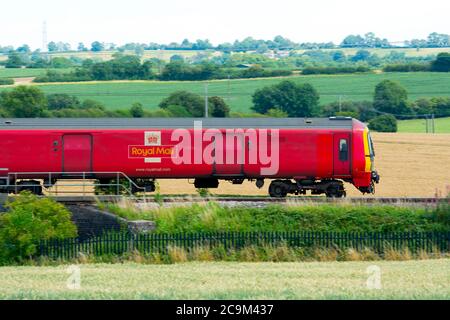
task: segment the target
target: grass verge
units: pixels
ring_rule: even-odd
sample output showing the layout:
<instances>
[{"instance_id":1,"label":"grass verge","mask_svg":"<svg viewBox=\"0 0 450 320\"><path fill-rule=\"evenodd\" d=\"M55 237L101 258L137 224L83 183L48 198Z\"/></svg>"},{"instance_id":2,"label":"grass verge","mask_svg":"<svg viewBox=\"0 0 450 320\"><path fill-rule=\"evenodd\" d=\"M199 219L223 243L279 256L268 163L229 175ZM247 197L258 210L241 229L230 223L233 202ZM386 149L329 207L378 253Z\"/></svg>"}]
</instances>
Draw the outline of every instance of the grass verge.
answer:
<instances>
[{"instance_id":1,"label":"grass verge","mask_svg":"<svg viewBox=\"0 0 450 320\"><path fill-rule=\"evenodd\" d=\"M116 204L102 204L103 208L129 220L151 220L156 222L157 228L156 232L165 233L200 232L265 232L280 231L284 232L297 231L336 232L415 232L450 231L450 206L442 205L437 208L419 208L408 206L376 205L369 206L345 204L345 205L314 204L301 206L296 205L290 206L275 205L262 208L236 207L224 207L212 202L176 207L161 207L154 209L138 209L134 204L127 202L123 202Z\"/></svg>"}]
</instances>

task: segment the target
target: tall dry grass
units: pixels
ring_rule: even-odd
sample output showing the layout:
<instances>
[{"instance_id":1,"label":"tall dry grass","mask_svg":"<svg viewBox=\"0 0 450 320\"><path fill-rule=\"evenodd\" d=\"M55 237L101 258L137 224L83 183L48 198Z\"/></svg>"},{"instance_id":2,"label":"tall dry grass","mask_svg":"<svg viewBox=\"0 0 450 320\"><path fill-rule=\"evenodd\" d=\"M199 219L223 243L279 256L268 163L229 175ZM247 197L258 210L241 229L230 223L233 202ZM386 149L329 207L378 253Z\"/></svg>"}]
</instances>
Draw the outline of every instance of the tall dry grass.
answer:
<instances>
[{"instance_id":1,"label":"tall dry grass","mask_svg":"<svg viewBox=\"0 0 450 320\"><path fill-rule=\"evenodd\" d=\"M83 264L98 263L117 263L132 262L142 264L171 264L191 262L195 261L206 262L218 262L222 261L235 262L305 262L319 261L321 262L344 261L377 261L381 260L396 261L421 260L450 258L450 253L446 252L441 252L435 247L432 252L421 250L413 252L406 248L396 250L392 248L388 248L382 253L378 253L369 248L358 249L354 248L338 249L340 248L311 248L289 247L284 244L275 246L271 245L255 246L247 246L240 249L226 249L222 246L211 247L199 246L189 249L173 246L169 247L166 252L156 252L148 254L144 254L136 250L122 255L109 255L99 256L80 254L76 259L68 260L59 259L57 260L52 260L46 257L42 257L35 260L31 260L25 263L27 265L57 265L71 263Z\"/></svg>"}]
</instances>

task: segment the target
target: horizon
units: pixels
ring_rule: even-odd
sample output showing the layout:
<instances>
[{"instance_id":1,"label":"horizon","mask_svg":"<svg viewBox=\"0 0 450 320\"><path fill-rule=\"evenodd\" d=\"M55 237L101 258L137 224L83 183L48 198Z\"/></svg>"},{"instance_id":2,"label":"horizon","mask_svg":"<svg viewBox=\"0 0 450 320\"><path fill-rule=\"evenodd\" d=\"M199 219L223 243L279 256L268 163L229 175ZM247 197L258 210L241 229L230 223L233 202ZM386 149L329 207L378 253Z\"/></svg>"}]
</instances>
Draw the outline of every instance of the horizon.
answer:
<instances>
[{"instance_id":1,"label":"horizon","mask_svg":"<svg viewBox=\"0 0 450 320\"><path fill-rule=\"evenodd\" d=\"M450 9L450 3L440 0L429 0L426 7L417 1L405 3L380 0L375 7L371 7L369 16L361 1L349 0L345 4L332 0L319 0L313 3L299 3L288 0L279 0L275 6L267 0L242 2L231 0L218 9L212 8L210 2L203 0L196 0L186 3L181 0L168 0L157 5L141 0L129 0L125 8L121 3L102 0L93 3L86 0L79 0L76 7L69 7L62 1L43 0L39 2L27 2L25 11L23 3L6 3L2 5L2 11L12 13L4 16L0 21L0 28L7 31L0 38L0 46L13 45L15 48L27 43L33 50L42 49L43 37L43 22L47 23L47 42L68 42L74 50L80 41L87 46L96 41L121 45L128 43L148 43L153 42L163 44L174 42L180 43L186 38L192 41L199 39L208 39L215 46L221 43L232 42L250 37L256 39L271 40L278 34L297 43L316 42L331 42L338 44L348 35L363 35L371 31L379 38L386 38L392 43L415 39L425 39L432 32L448 34L450 30L447 20L447 13Z\"/></svg>"}]
</instances>

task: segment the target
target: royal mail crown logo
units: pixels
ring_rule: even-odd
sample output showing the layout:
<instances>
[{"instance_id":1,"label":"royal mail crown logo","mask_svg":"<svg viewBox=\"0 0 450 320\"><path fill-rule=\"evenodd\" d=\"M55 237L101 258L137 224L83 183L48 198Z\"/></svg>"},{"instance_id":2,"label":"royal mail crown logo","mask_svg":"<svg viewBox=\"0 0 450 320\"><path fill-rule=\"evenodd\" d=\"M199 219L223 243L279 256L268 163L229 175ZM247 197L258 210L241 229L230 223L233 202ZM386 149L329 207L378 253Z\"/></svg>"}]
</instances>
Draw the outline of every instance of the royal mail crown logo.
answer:
<instances>
[{"instance_id":1,"label":"royal mail crown logo","mask_svg":"<svg viewBox=\"0 0 450 320\"><path fill-rule=\"evenodd\" d=\"M147 131L143 134L145 134L145 145L148 146L160 146L161 144L161 132L159 131Z\"/></svg>"}]
</instances>

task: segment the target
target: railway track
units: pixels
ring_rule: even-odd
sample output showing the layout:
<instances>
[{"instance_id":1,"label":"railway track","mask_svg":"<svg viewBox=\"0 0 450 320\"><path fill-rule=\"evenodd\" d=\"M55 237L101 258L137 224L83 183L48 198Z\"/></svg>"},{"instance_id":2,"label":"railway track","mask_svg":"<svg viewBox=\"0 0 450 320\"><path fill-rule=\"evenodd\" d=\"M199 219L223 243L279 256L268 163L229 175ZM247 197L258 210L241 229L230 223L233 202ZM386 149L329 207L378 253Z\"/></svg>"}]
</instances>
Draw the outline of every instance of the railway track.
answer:
<instances>
[{"instance_id":1,"label":"railway track","mask_svg":"<svg viewBox=\"0 0 450 320\"><path fill-rule=\"evenodd\" d=\"M139 203L172 203L174 204L197 203L212 201L220 203L265 204L265 205L274 204L287 204L330 203L339 203L384 204L427 204L450 203L450 198L406 197L360 197L342 198L310 197L289 197L280 199L268 197L249 197L223 196L209 197L187 196L164 196L157 200L153 196L145 197L131 197L104 195L99 195L95 196L91 196L61 196L53 197L56 201L67 204L87 204L99 202L110 202L129 201Z\"/></svg>"}]
</instances>

